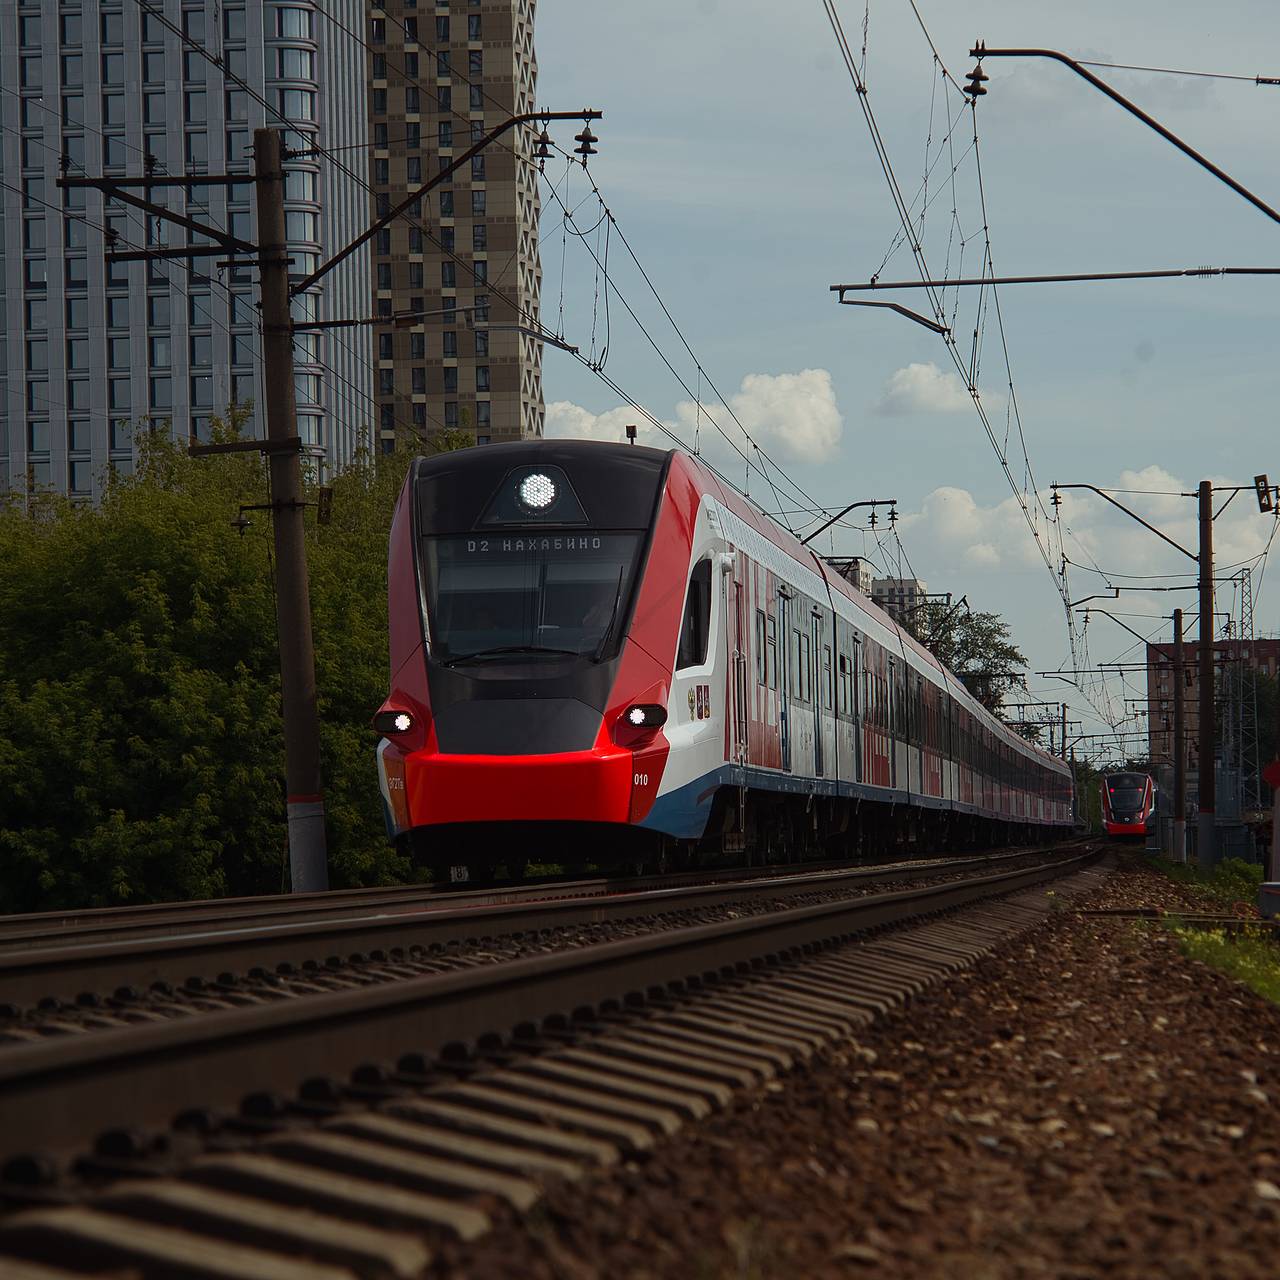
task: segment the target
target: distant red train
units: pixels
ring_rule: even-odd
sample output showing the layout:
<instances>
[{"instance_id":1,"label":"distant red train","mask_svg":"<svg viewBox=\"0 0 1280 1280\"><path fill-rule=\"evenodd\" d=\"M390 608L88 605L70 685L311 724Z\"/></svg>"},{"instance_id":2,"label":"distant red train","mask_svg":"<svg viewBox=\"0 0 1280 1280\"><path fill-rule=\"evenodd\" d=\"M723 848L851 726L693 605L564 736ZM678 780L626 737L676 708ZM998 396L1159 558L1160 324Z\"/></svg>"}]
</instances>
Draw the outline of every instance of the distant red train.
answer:
<instances>
[{"instance_id":1,"label":"distant red train","mask_svg":"<svg viewBox=\"0 0 1280 1280\"><path fill-rule=\"evenodd\" d=\"M1105 833L1111 836L1143 837L1151 830L1155 819L1155 782L1149 774L1133 772L1123 772L1104 775L1101 780L1102 817Z\"/></svg>"}]
</instances>

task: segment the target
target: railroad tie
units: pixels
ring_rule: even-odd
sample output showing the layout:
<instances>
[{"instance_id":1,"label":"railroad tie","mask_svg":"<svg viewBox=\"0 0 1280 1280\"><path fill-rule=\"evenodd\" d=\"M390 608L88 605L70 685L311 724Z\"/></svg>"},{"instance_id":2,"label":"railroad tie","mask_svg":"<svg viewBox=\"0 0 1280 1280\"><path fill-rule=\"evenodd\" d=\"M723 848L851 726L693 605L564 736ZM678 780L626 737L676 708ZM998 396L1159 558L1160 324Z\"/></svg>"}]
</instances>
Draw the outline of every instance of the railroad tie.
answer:
<instances>
[{"instance_id":1,"label":"railroad tie","mask_svg":"<svg viewBox=\"0 0 1280 1280\"><path fill-rule=\"evenodd\" d=\"M542 1152L569 1161L581 1160L603 1165L612 1165L619 1161L618 1149L611 1142L577 1133L540 1120L517 1119L479 1107L460 1105L435 1095L416 1099L397 1099L385 1105L388 1113L427 1124L440 1124L447 1132L490 1137L534 1153Z\"/></svg>"},{"instance_id":2,"label":"railroad tie","mask_svg":"<svg viewBox=\"0 0 1280 1280\"><path fill-rule=\"evenodd\" d=\"M313 1167L453 1199L479 1195L494 1196L518 1210L527 1210L538 1199L538 1187L527 1179L491 1171L452 1160L441 1159L425 1154L415 1154L364 1138L358 1138L330 1130L290 1132L266 1141L260 1149L275 1157Z\"/></svg>"},{"instance_id":3,"label":"railroad tie","mask_svg":"<svg viewBox=\"0 0 1280 1280\"><path fill-rule=\"evenodd\" d=\"M291 1257L178 1228L159 1226L83 1206L31 1211L14 1216L0 1230L0 1249L81 1269L88 1265L98 1270L143 1266L152 1274L180 1276L185 1280L311 1280L356 1280L351 1269Z\"/></svg>"},{"instance_id":4,"label":"railroad tie","mask_svg":"<svg viewBox=\"0 0 1280 1280\"><path fill-rule=\"evenodd\" d=\"M431 1254L419 1236L333 1218L306 1208L292 1208L198 1184L165 1180L133 1183L95 1198L94 1208L164 1226L177 1226L247 1245L352 1268L359 1274L372 1270L399 1278L415 1277L430 1261Z\"/></svg>"},{"instance_id":5,"label":"railroad tie","mask_svg":"<svg viewBox=\"0 0 1280 1280\"><path fill-rule=\"evenodd\" d=\"M324 1130L385 1143L391 1146L457 1161L538 1182L551 1178L576 1179L581 1173L581 1166L565 1157L549 1155L523 1146L497 1142L426 1123L424 1119L411 1119L376 1113L337 1118L325 1123Z\"/></svg>"},{"instance_id":6,"label":"railroad tie","mask_svg":"<svg viewBox=\"0 0 1280 1280\"><path fill-rule=\"evenodd\" d=\"M474 1206L380 1182L308 1167L264 1154L235 1154L202 1158L183 1171L182 1180L256 1196L275 1203L311 1208L343 1220L376 1224L395 1229L423 1231L446 1230L464 1240L475 1239L489 1230L489 1217Z\"/></svg>"}]
</instances>

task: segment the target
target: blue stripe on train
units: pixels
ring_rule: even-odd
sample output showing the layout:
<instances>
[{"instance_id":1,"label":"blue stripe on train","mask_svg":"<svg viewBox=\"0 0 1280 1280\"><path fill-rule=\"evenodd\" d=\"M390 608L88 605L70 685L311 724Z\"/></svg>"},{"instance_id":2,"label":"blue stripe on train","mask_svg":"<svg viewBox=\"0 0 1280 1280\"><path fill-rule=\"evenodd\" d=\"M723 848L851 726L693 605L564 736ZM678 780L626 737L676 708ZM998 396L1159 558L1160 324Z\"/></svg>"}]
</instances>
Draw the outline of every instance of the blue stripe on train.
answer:
<instances>
[{"instance_id":1,"label":"blue stripe on train","mask_svg":"<svg viewBox=\"0 0 1280 1280\"><path fill-rule=\"evenodd\" d=\"M805 777L744 766L725 765L657 798L647 816L638 825L678 838L695 839L704 836L716 792L721 786L746 787L752 790L855 799L939 809L998 818L1002 816L975 805L915 794L903 789L893 789L830 779ZM1044 825L1054 825L1050 820L1008 818L1009 821L1024 821Z\"/></svg>"}]
</instances>

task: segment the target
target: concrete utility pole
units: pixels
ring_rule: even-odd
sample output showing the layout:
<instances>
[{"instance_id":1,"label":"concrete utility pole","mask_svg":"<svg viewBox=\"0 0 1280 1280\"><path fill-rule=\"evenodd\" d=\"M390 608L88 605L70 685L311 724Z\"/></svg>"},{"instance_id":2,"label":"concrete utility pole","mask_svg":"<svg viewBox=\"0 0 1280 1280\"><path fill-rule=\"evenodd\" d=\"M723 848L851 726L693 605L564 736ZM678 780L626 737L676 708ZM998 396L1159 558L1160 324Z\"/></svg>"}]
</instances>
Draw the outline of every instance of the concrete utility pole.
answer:
<instances>
[{"instance_id":1,"label":"concrete utility pole","mask_svg":"<svg viewBox=\"0 0 1280 1280\"><path fill-rule=\"evenodd\" d=\"M1061 705L1061 737L1060 741L1061 749L1061 756L1064 761L1067 757L1067 719L1068 705L1064 701Z\"/></svg>"},{"instance_id":2,"label":"concrete utility pole","mask_svg":"<svg viewBox=\"0 0 1280 1280\"><path fill-rule=\"evenodd\" d=\"M1199 703L1199 794L1197 836L1197 863L1202 870L1212 870L1216 862L1215 694L1213 548L1213 487L1210 481L1202 480L1198 488L1199 530Z\"/></svg>"},{"instance_id":3,"label":"concrete utility pole","mask_svg":"<svg viewBox=\"0 0 1280 1280\"><path fill-rule=\"evenodd\" d=\"M329 887L319 744L320 734L305 540L303 488L299 448L287 446L297 438L297 430L284 194L284 151L282 134L277 129L261 128L254 131L255 180L258 227L267 441L284 447L269 451L270 492L277 571L277 611L283 702L288 838L293 892L323 891Z\"/></svg>"},{"instance_id":4,"label":"concrete utility pole","mask_svg":"<svg viewBox=\"0 0 1280 1280\"><path fill-rule=\"evenodd\" d=\"M1174 640L1173 669L1174 698L1173 703L1173 763L1174 775L1172 860L1183 864L1186 860L1186 771L1184 681L1183 611L1176 608L1173 613Z\"/></svg>"}]
</instances>

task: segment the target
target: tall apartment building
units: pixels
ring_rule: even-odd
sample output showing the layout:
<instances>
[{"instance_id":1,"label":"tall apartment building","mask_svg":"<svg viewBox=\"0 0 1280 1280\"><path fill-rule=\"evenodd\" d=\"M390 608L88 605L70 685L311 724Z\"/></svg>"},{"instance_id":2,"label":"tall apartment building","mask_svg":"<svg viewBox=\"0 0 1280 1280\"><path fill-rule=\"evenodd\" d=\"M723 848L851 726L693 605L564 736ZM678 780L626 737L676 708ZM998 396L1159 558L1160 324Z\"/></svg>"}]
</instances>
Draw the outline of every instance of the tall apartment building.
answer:
<instances>
[{"instance_id":1,"label":"tall apartment building","mask_svg":"<svg viewBox=\"0 0 1280 1280\"><path fill-rule=\"evenodd\" d=\"M248 266L218 267L225 256L108 264L103 237L114 232L118 248L177 247L189 241L185 230L87 189L58 189L58 176L250 172L253 128L287 122L286 146L310 154L287 165L286 206L294 273L304 273L367 225L369 197L362 170L345 173L313 148L358 148L367 143L362 49L337 23L359 33L365 17L361 0L327 0L322 9L306 0L148 0L149 13L133 0L13 0L0 7L0 315L5 323L0 373L0 488L47 487L87 497L98 494L108 464L126 472L134 465L133 433L140 423L166 424L177 438L207 434L211 418L232 403L263 404L256 274ZM296 374L300 432L338 464L351 457L360 426L373 426L371 348L366 330L299 335ZM150 199L250 241L256 238L253 185L153 188ZM367 309L368 254L356 254L297 303L298 319L359 316ZM265 431L257 409L250 430Z\"/></svg>"},{"instance_id":2,"label":"tall apartment building","mask_svg":"<svg viewBox=\"0 0 1280 1280\"><path fill-rule=\"evenodd\" d=\"M374 239L373 314L385 322L375 326L379 434L388 449L398 430L423 438L447 429L463 429L481 443L542 435L544 415L540 340L525 331L538 323L541 276L538 252L539 190L533 151L534 130L522 128L503 136ZM379 212L393 206L508 117L535 109L536 68L533 39L535 0L388 0L371 8L368 23L372 180Z\"/></svg>"}]
</instances>

